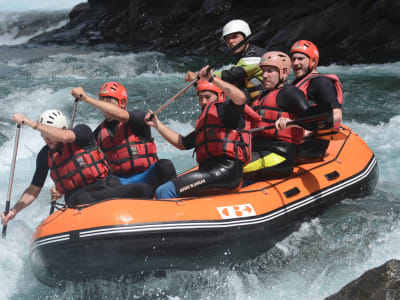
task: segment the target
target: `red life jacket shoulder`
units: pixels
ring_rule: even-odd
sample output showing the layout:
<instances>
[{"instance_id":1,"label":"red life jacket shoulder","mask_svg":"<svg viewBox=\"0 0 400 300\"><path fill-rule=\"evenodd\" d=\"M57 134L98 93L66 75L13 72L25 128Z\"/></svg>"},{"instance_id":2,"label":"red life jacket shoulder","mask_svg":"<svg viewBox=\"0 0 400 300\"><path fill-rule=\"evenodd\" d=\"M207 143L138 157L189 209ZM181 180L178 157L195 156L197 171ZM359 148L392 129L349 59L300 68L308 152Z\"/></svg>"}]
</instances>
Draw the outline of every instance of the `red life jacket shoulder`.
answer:
<instances>
[{"instance_id":1,"label":"red life jacket shoulder","mask_svg":"<svg viewBox=\"0 0 400 300\"><path fill-rule=\"evenodd\" d=\"M219 118L217 108L216 102L212 102L207 104L196 123L196 158L199 163L212 158L227 158L236 159L246 164L251 158L250 117L251 113L249 110L249 114L244 113L245 119L245 125L243 129L228 129Z\"/></svg>"},{"instance_id":2,"label":"red life jacket shoulder","mask_svg":"<svg viewBox=\"0 0 400 300\"><path fill-rule=\"evenodd\" d=\"M289 118L293 120L297 118L296 114L286 112L281 109L277 104L277 97L281 89L275 89L266 94L261 95L253 104L253 108L261 117L261 121L256 125L259 127L264 127L274 125L277 120L282 117ZM299 144L303 138L304 132L303 128L293 127L284 129L278 131L276 128L259 131L252 134L255 136L264 137L268 138L272 138L285 141L290 143Z\"/></svg>"},{"instance_id":3,"label":"red life jacket shoulder","mask_svg":"<svg viewBox=\"0 0 400 300\"><path fill-rule=\"evenodd\" d=\"M48 163L50 170L50 176L55 183L57 191L63 194L69 192L70 192L106 177L111 174L111 169L102 152L96 146L90 149L85 149L79 146L75 143L65 143L61 152L48 150Z\"/></svg>"},{"instance_id":4,"label":"red life jacket shoulder","mask_svg":"<svg viewBox=\"0 0 400 300\"><path fill-rule=\"evenodd\" d=\"M332 80L334 83L337 94L337 99L339 104L342 105L343 103L343 94L342 85L337 75L333 74L329 74L311 73L297 83L296 86L301 90L302 90L305 95L307 100L309 100L307 92L307 89L312 79L320 77L326 77ZM340 127L340 122L337 122L333 127L337 129L341 128Z\"/></svg>"},{"instance_id":5,"label":"red life jacket shoulder","mask_svg":"<svg viewBox=\"0 0 400 300\"><path fill-rule=\"evenodd\" d=\"M130 125L120 122L114 135L111 130L107 128L104 122L101 125L99 133L97 137L97 142L101 149L103 150L111 164L112 169L114 174L118 176L127 176L143 172L158 160L156 146L153 140L149 141L143 140L134 134L130 128Z\"/></svg>"},{"instance_id":6,"label":"red life jacket shoulder","mask_svg":"<svg viewBox=\"0 0 400 300\"><path fill-rule=\"evenodd\" d=\"M311 73L297 83L296 84L297 87L301 90L302 90L308 100L307 90L308 86L309 86L312 79L320 77L326 77L332 80L335 86L337 94L337 99L339 104L342 105L343 103L343 92L342 85L337 75L333 74L329 74Z\"/></svg>"}]
</instances>

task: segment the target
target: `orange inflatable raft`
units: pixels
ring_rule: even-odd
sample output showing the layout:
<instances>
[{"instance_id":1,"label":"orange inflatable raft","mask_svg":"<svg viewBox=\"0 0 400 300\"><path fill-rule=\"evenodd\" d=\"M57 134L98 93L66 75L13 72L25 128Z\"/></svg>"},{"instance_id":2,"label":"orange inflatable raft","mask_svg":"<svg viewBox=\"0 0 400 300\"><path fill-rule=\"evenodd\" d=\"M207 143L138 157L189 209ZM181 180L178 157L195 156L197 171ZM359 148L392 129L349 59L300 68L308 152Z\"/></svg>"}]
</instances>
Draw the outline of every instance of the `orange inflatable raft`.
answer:
<instances>
[{"instance_id":1,"label":"orange inflatable raft","mask_svg":"<svg viewBox=\"0 0 400 300\"><path fill-rule=\"evenodd\" d=\"M373 153L366 144L355 132L343 126L338 133L324 137L330 140L327 155L322 161L298 165L291 176L287 178L258 182L243 188L239 192L227 194L165 200L115 199L100 202L78 209L61 209L52 214L39 225L33 236L30 252L30 262L35 276L41 281L48 284L66 280L82 280L94 278L120 278L125 275L134 277L154 272L174 269L185 270L195 270L223 264L228 265L254 257L264 252L289 233L306 217L314 216L320 209L347 198L358 198L370 194L375 187L378 176L378 167Z\"/></svg>"}]
</instances>

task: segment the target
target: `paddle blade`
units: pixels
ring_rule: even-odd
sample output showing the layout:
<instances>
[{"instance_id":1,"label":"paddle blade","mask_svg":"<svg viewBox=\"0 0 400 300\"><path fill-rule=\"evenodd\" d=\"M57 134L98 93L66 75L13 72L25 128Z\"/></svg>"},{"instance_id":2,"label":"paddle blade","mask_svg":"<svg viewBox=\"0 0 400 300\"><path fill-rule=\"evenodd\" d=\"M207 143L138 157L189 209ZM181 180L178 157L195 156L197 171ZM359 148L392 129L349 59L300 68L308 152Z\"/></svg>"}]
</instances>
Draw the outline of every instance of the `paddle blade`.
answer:
<instances>
[{"instance_id":1,"label":"paddle blade","mask_svg":"<svg viewBox=\"0 0 400 300\"><path fill-rule=\"evenodd\" d=\"M322 130L331 128L333 125L333 115L332 108L329 104L326 103L317 105L310 107L299 116L301 117L294 121L295 124L300 126L307 130L312 131Z\"/></svg>"}]
</instances>

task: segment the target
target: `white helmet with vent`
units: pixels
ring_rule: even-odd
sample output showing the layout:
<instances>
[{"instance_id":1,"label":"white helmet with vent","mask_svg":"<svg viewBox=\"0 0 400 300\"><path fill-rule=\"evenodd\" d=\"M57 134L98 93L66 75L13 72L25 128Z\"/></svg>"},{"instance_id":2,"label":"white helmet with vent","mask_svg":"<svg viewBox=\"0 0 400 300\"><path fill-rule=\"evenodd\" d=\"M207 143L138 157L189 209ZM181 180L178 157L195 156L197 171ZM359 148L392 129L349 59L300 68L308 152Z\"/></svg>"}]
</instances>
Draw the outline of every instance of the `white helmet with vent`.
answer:
<instances>
[{"instance_id":1,"label":"white helmet with vent","mask_svg":"<svg viewBox=\"0 0 400 300\"><path fill-rule=\"evenodd\" d=\"M42 124L58 128L63 129L68 127L67 120L65 116L61 111L55 109L51 109L43 112L40 116L38 120L39 123Z\"/></svg>"},{"instance_id":2,"label":"white helmet with vent","mask_svg":"<svg viewBox=\"0 0 400 300\"><path fill-rule=\"evenodd\" d=\"M248 23L242 20L238 19L234 19L229 22L223 27L222 36L223 39L228 35L232 33L238 32L242 33L245 37L248 37L251 33L250 27L249 27Z\"/></svg>"}]
</instances>

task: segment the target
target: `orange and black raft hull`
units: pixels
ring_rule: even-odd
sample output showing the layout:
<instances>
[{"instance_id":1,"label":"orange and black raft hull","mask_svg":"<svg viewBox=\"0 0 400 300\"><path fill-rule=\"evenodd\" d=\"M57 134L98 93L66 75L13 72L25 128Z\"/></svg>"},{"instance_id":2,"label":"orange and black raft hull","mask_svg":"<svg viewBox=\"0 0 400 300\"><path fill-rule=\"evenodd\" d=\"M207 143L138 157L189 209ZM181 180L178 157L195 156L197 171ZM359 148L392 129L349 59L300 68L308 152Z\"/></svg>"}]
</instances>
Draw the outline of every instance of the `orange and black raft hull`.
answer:
<instances>
[{"instance_id":1,"label":"orange and black raft hull","mask_svg":"<svg viewBox=\"0 0 400 300\"><path fill-rule=\"evenodd\" d=\"M312 216L322 208L346 198L362 197L371 193L376 184L378 173L377 163L373 153L359 136L348 128L342 127L338 133L326 136L330 141L326 156L323 161L298 165L289 178L259 182L246 187L235 193L182 199L162 200L116 199L101 202L79 209L70 209L60 210L52 214L39 225L33 237L30 252L30 260L33 271L37 278L46 283L67 280L82 280L92 278L109 278L127 275L134 277L162 270L178 269L183 270L195 270L223 264L227 265L256 256L264 252L292 230L306 217Z\"/></svg>"}]
</instances>

